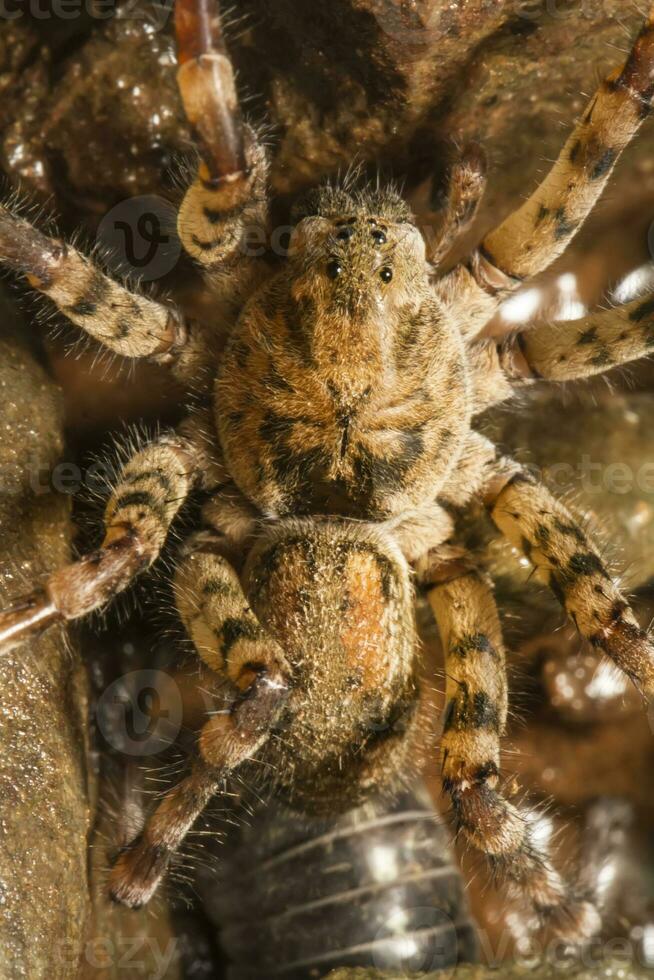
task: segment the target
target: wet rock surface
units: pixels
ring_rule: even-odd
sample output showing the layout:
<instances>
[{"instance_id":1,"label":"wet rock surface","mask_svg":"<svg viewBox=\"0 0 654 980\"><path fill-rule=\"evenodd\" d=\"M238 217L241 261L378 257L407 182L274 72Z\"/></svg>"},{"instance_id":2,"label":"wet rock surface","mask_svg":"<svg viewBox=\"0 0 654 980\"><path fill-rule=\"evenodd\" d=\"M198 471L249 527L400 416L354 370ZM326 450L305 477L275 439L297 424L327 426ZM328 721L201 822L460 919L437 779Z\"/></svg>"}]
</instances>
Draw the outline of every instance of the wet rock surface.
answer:
<instances>
[{"instance_id":1,"label":"wet rock surface","mask_svg":"<svg viewBox=\"0 0 654 980\"><path fill-rule=\"evenodd\" d=\"M54 630L0 661L0 824L2 839L0 850L0 973L6 977L69 977L74 974L88 920L87 843L91 823L87 761L86 682L79 655L65 640L62 631ZM0 394L3 418L0 427L0 537L2 541L1 593L3 601L22 592L30 582L68 559L70 531L68 499L46 492L34 492L37 481L50 471L62 455L61 397L22 344L5 339L0 342Z\"/></svg>"},{"instance_id":2,"label":"wet rock surface","mask_svg":"<svg viewBox=\"0 0 654 980\"><path fill-rule=\"evenodd\" d=\"M548 965L539 966L504 963L500 971L472 966L460 966L454 971L440 971L433 973L402 975L402 980L421 977L426 980L490 980L499 976L504 980L522 980L527 977L533 980L552 980L563 977L573 980L644 980L652 973L617 960L610 960L594 966L574 966L564 967ZM372 970L346 970L333 971L328 980L400 980L397 974L379 972Z\"/></svg>"},{"instance_id":3,"label":"wet rock surface","mask_svg":"<svg viewBox=\"0 0 654 980\"><path fill-rule=\"evenodd\" d=\"M105 22L100 29L87 29L74 38L73 54L42 42L32 53L31 63L20 71L11 92L13 111L6 106L1 144L2 163L12 179L40 200L54 192L58 208L78 224L83 216L92 224L112 204L148 190L170 189L168 173L172 154L180 152L187 132L177 100L174 71L175 61L171 38L148 22L145 15Z\"/></svg>"},{"instance_id":4,"label":"wet rock surface","mask_svg":"<svg viewBox=\"0 0 654 980\"><path fill-rule=\"evenodd\" d=\"M158 916L128 912L111 905L105 895L109 811L101 807L101 824L96 826L98 775L90 749L87 673L76 643L55 628L0 660L0 960L0 977L65 980L75 976L113 978L178 976L179 949L171 934L166 909L160 905ZM28 324L18 321L15 309L1 297L0 384L2 419L0 426L0 597L3 603L31 589L37 580L69 559L72 530L69 496L53 491L50 477L64 457L62 396L24 340Z\"/></svg>"},{"instance_id":5,"label":"wet rock surface","mask_svg":"<svg viewBox=\"0 0 654 980\"><path fill-rule=\"evenodd\" d=\"M572 4L521 0L433 0L339 0L323 6L296 0L237 0L226 16L230 48L252 119L268 126L273 154L273 185L278 194L291 194L358 161L371 163L415 183L432 172L441 176L455 145L479 139L490 157L493 180L479 223L486 224L518 200L559 148L564 128L570 124L599 77L621 59L627 36L635 33L641 15L618 0L591 0ZM12 182L42 197L51 193L71 224L94 223L106 207L135 194L171 192L171 171L189 144L175 85L175 63L169 9L139 2L120 5L117 18L79 17L64 24L55 16L11 23L12 36L0 48L0 86L16 79L0 117L0 159ZM637 169L642 181L652 180L648 153L642 144L623 167L624 175Z\"/></svg>"}]
</instances>

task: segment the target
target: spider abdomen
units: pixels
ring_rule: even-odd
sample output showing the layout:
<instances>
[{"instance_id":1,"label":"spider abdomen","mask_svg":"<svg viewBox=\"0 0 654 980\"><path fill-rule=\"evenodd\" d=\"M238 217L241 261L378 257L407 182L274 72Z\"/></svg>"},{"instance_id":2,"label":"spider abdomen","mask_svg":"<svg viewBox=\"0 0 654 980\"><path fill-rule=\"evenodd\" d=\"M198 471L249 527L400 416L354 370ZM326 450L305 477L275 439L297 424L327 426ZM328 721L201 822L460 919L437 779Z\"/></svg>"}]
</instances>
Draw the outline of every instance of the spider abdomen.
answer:
<instances>
[{"instance_id":1,"label":"spider abdomen","mask_svg":"<svg viewBox=\"0 0 654 980\"><path fill-rule=\"evenodd\" d=\"M408 782L421 764L422 706L418 676L419 662L413 608L413 590L406 561L392 539L370 524L313 520L283 522L269 530L255 546L244 571L245 591L260 622L278 639L288 663L290 694L275 734L264 750L265 771L271 774L277 794L309 814L342 812L363 802L372 792L386 792Z\"/></svg>"}]
</instances>

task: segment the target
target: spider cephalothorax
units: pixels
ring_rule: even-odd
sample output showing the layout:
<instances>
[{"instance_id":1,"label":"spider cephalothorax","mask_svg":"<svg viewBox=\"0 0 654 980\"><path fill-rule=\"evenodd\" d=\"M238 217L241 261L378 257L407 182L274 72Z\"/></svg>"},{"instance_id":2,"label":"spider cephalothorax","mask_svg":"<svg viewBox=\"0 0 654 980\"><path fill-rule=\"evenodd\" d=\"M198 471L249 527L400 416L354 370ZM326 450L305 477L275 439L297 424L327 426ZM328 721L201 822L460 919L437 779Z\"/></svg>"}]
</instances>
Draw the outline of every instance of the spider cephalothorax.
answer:
<instances>
[{"instance_id":1,"label":"spider cephalothorax","mask_svg":"<svg viewBox=\"0 0 654 980\"><path fill-rule=\"evenodd\" d=\"M199 735L192 773L166 795L138 838L120 856L110 877L113 896L134 906L148 899L199 812L232 770L264 761L276 790L304 811L345 808L373 793L392 790L416 764L421 727L410 569L435 614L445 652L447 701L441 743L443 782L462 833L528 896L536 912L570 937L587 937L599 924L593 904L560 877L521 809L503 794L499 752L508 701L503 641L491 585L456 538L456 517L472 502L484 502L494 523L553 590L582 635L614 661L647 697L654 693L654 650L586 531L551 492L475 430L475 417L534 379L557 381L589 376L652 352L654 305L650 297L553 328L543 326L497 342L483 338L483 328L505 297L561 254L596 202L618 157L651 109L654 69L654 9L623 67L602 83L542 185L463 262L444 273L439 264L482 192L483 177L474 158L454 167L441 239L426 246L405 204L394 191L327 187L308 196L295 210L289 253L273 264L247 247L253 231L270 236L265 150L239 117L233 75L216 18L203 0L176 0L180 91L198 140L201 164L177 216L180 241L207 273L216 307L203 323L112 280L73 247L47 237L6 208L0 210L0 259L53 301L70 320L117 354L165 362L194 395L194 409L178 427L136 452L123 469L107 504L102 548L51 575L41 587L0 614L0 640L5 648L55 622L73 620L100 607L156 560L183 502L195 488L203 490L202 528L183 547L173 583L177 611L200 656L233 695L228 710L210 716Z\"/></svg>"},{"instance_id":2,"label":"spider cephalothorax","mask_svg":"<svg viewBox=\"0 0 654 980\"><path fill-rule=\"evenodd\" d=\"M364 517L384 517L435 498L461 454L472 410L464 345L459 331L450 323L431 287L424 242L407 209L395 196L363 191L356 195L336 190L318 194L315 213L301 219L292 234L288 264L248 302L222 360L216 391L217 425L228 468L240 489L266 513L338 513Z\"/></svg>"}]
</instances>

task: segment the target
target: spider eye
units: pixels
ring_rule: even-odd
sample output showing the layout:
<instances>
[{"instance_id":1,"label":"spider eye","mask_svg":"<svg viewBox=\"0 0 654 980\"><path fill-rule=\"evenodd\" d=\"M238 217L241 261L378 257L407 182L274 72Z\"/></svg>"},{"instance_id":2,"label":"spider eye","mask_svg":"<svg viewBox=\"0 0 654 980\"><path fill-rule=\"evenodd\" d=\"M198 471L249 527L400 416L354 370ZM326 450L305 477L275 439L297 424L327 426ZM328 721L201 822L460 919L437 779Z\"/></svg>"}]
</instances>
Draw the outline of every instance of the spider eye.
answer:
<instances>
[{"instance_id":1,"label":"spider eye","mask_svg":"<svg viewBox=\"0 0 654 980\"><path fill-rule=\"evenodd\" d=\"M354 231L351 227L347 226L340 229L337 235L337 239L343 241L349 240L354 234Z\"/></svg>"},{"instance_id":2,"label":"spider eye","mask_svg":"<svg viewBox=\"0 0 654 980\"><path fill-rule=\"evenodd\" d=\"M328 263L326 271L329 278L334 279L338 278L341 274L343 270L341 265L338 260L334 259Z\"/></svg>"},{"instance_id":3,"label":"spider eye","mask_svg":"<svg viewBox=\"0 0 654 980\"><path fill-rule=\"evenodd\" d=\"M393 270L387 267L382 269L380 273L380 277L384 283L389 283L393 278Z\"/></svg>"},{"instance_id":4,"label":"spider eye","mask_svg":"<svg viewBox=\"0 0 654 980\"><path fill-rule=\"evenodd\" d=\"M380 229L375 229L372 233L373 238L378 245L385 244L387 241L387 237L384 231Z\"/></svg>"}]
</instances>

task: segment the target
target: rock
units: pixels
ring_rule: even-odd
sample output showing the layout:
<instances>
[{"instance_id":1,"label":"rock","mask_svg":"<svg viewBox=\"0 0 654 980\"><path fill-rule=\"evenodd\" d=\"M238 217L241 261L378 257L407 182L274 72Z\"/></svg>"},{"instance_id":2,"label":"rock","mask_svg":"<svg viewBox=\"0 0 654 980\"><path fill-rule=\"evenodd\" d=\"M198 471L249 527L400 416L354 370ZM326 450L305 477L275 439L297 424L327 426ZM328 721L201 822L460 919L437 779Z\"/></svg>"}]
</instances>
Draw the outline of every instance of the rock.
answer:
<instances>
[{"instance_id":1,"label":"rock","mask_svg":"<svg viewBox=\"0 0 654 980\"><path fill-rule=\"evenodd\" d=\"M87 875L87 841L92 818L89 802L86 680L79 653L66 642L62 631L56 629L0 660L0 804L2 840L0 851L0 973L6 977L70 978L78 961L90 911ZM2 542L2 601L23 593L30 582L68 559L70 539L70 499L50 491L48 477L63 455L61 397L24 345L5 339L0 343L0 402L3 406L0 433L0 538Z\"/></svg>"},{"instance_id":2,"label":"rock","mask_svg":"<svg viewBox=\"0 0 654 980\"><path fill-rule=\"evenodd\" d=\"M479 139L490 157L492 181L479 224L486 225L523 198L548 160L556 156L564 135L601 73L613 67L626 47L625 33L634 36L642 15L617 0L586 0L582 3L471 0L335 0L329 5L307 4L302 0L238 0L225 17L230 47L251 116L272 126L273 184L277 194L291 194L358 161L377 164L414 184L430 173L442 174L455 143ZM43 196L50 192L74 224L84 217L91 226L115 201L147 192L170 193L170 168L189 144L175 85L175 59L168 8L131 2L111 21L87 19L74 24L75 43L55 45L48 19L28 25L45 43L40 55L32 54L28 70L39 73L37 90L26 109L26 87L16 85L0 118L3 166L12 179ZM643 144L622 168L624 191L633 186L633 171L638 168L640 199L653 188L654 176ZM43 72L49 57L57 72Z\"/></svg>"},{"instance_id":3,"label":"rock","mask_svg":"<svg viewBox=\"0 0 654 980\"><path fill-rule=\"evenodd\" d=\"M571 964L567 966L546 964L534 967L533 964L502 964L501 971L477 966L460 966L453 972L449 970L426 974L412 974L411 978L423 978L423 980L494 980L499 976L504 980L559 980L563 978L570 980L646 980L652 973L619 959L608 959L592 966L580 966ZM328 980L411 980L405 973L401 978L393 974L361 969L342 969L330 974Z\"/></svg>"},{"instance_id":4,"label":"rock","mask_svg":"<svg viewBox=\"0 0 654 980\"><path fill-rule=\"evenodd\" d=\"M172 937L166 907L161 903L158 917L116 908L105 898L106 843L111 837L111 813L103 802L98 808L98 776L89 751L88 678L78 647L55 628L0 659L0 977L65 980L75 976L127 980L139 977L175 979L178 975L178 949ZM0 403L3 409L0 430L0 602L28 591L34 581L69 559L71 535L70 496L53 491L53 479L64 458L62 397L26 344L6 329L16 318L15 310L0 297L4 336L0 341Z\"/></svg>"},{"instance_id":5,"label":"rock","mask_svg":"<svg viewBox=\"0 0 654 980\"><path fill-rule=\"evenodd\" d=\"M176 980L181 974L181 963L185 953L179 936L173 927L166 897L163 892L147 908L136 912L109 901L106 892L108 856L118 846L127 842L121 835L121 829L125 827L127 807L141 804L140 786L134 786L133 767L115 760L113 767L103 758L102 790L97 806L89 857L90 869L91 916L80 959L77 980Z\"/></svg>"}]
</instances>

